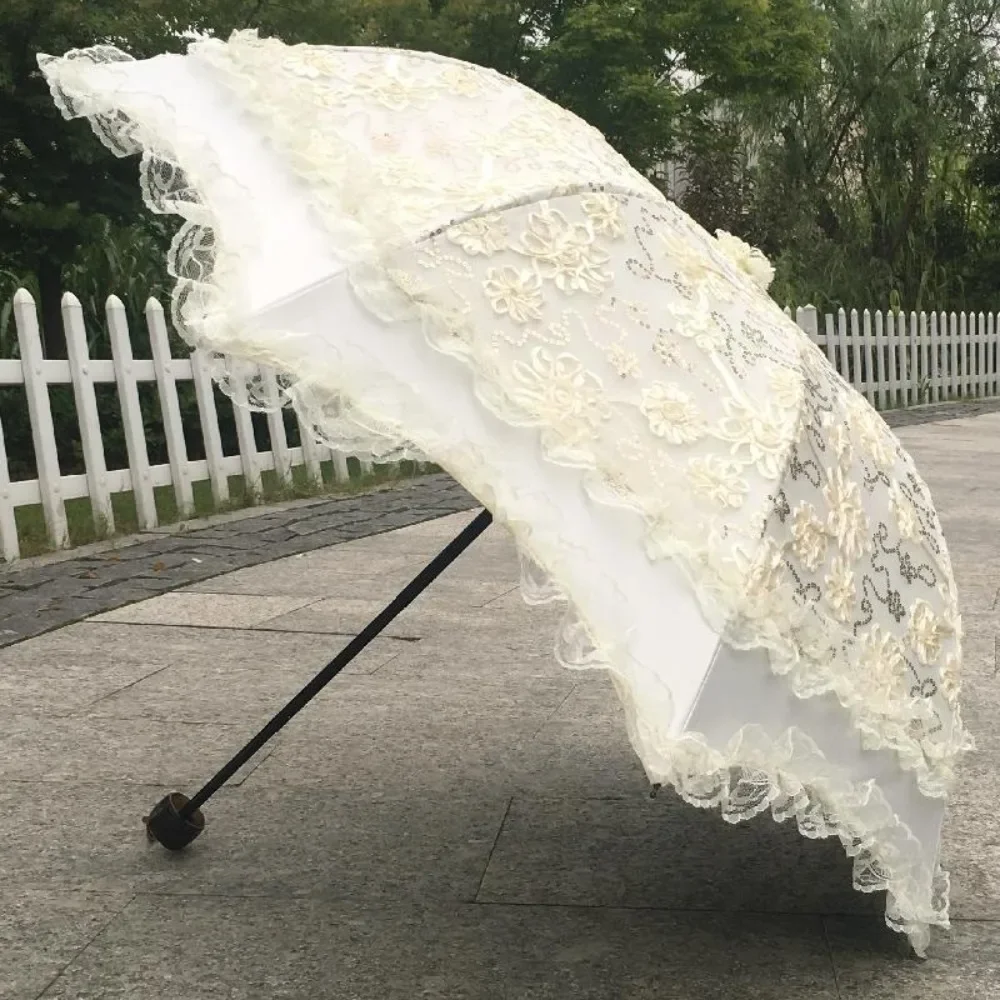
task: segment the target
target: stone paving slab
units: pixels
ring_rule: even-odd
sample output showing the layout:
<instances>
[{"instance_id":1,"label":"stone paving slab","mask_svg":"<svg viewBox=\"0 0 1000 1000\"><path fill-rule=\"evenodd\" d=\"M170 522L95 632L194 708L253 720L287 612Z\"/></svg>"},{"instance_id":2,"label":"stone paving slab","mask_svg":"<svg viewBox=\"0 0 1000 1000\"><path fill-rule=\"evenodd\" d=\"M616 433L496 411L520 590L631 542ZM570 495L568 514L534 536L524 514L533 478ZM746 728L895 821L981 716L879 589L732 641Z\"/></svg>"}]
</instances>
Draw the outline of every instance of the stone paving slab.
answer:
<instances>
[{"instance_id":1,"label":"stone paving slab","mask_svg":"<svg viewBox=\"0 0 1000 1000\"><path fill-rule=\"evenodd\" d=\"M561 670L551 657L557 608L526 609L511 592L518 566L503 532L494 528L407 614L405 639L384 636L210 804L207 833L182 856L146 844L139 819L168 789L191 790L347 640L335 630L352 627L469 520L468 512L427 520L430 504L403 530L339 542L211 579L187 580L177 594L143 593L126 613L111 612L0 650L0 1000L187 1000L325 1000L577 1000L914 1000L1000 998L1000 847L994 814L1000 794L999 546L994 499L1000 492L1000 412L900 429L928 480L946 524L966 617L966 715L981 750L963 769L946 821L945 860L953 875L953 930L935 934L928 960L920 963L877 916L883 900L850 891L850 865L837 844L810 841L765 817L735 828L664 793L652 800L605 677ZM209 526L200 544L253 550L253 518L222 540L223 525ZM125 551L142 574L150 570L144 542ZM385 523L351 510L357 529ZM111 586L126 589L131 578L122 571Z\"/></svg>"},{"instance_id":2,"label":"stone paving slab","mask_svg":"<svg viewBox=\"0 0 1000 1000\"><path fill-rule=\"evenodd\" d=\"M374 910L356 903L283 900L262 908L256 900L205 898L168 899L140 896L47 992L45 998L140 997L149 1000L174 1000L178 997L350 1000L551 1000L560 996L577 1000L806 1000L839 1000L820 919L762 916L751 922L719 914L675 914L644 911L430 904L417 900ZM294 928L294 950L274 927ZM132 960L142 954L141 968Z\"/></svg>"},{"instance_id":3,"label":"stone paving slab","mask_svg":"<svg viewBox=\"0 0 1000 1000\"><path fill-rule=\"evenodd\" d=\"M128 540L128 544L71 557L6 568L0 575L0 648L62 626L231 571L389 531L475 507L475 501L448 476L434 475L365 495L321 500L168 534L158 532Z\"/></svg>"}]
</instances>

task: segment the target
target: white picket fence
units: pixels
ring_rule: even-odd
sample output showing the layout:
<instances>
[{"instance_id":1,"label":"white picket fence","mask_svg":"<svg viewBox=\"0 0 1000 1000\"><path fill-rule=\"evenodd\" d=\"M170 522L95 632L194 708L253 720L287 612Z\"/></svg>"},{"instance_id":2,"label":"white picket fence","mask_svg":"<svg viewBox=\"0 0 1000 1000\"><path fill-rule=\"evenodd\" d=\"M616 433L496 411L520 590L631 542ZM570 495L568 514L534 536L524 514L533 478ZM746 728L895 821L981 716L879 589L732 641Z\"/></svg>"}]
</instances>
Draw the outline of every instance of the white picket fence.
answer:
<instances>
[{"instance_id":1,"label":"white picket fence","mask_svg":"<svg viewBox=\"0 0 1000 1000\"><path fill-rule=\"evenodd\" d=\"M114 295L106 302L112 360L91 360L81 305L73 294L63 296L63 315L69 360L43 360L36 306L28 291L20 290L12 303L21 360L0 360L0 387L24 386L38 478L11 482L2 425L0 429L0 551L9 562L21 555L14 511L20 506L41 505L51 546L62 549L70 543L65 501L89 496L95 525L101 533L115 531L112 494L133 491L140 529L153 531L159 523L153 488L171 486L182 518L194 511L193 483L208 480L215 503L222 506L230 499L229 476L242 475L249 496L260 497L263 472L272 470L280 483L291 484L293 467L303 467L312 481L322 482L321 463L332 462L334 479L348 479L347 457L320 446L300 426L301 446L289 447L282 413L267 414L271 450L258 451L250 414L245 408L233 405L239 455L224 455L215 396L204 360L197 352L186 358L172 358L163 307L152 298L145 309L152 360L135 359L124 306ZM822 347L839 372L881 410L1000 393L1000 322L994 314L850 312L820 317L813 307L796 309L795 320ZM49 385L72 385L86 472L76 475L61 474L48 389ZM94 386L116 384L127 448L128 469L108 470ZM139 383L157 384L168 456L167 464L150 465L138 390ZM185 380L194 384L206 456L205 460L189 460L176 385Z\"/></svg>"},{"instance_id":2,"label":"white picket fence","mask_svg":"<svg viewBox=\"0 0 1000 1000\"><path fill-rule=\"evenodd\" d=\"M41 505L51 546L57 549L70 545L65 501L89 496L95 526L100 534L116 530L111 494L133 491L139 527L148 531L159 527L154 487L171 486L181 518L194 513L193 483L209 480L214 502L221 506L230 501L229 476L243 475L246 494L253 499L262 495L262 472L273 471L281 484L291 484L293 467L302 466L313 482L322 482L322 462L332 462L334 480L345 481L349 478L347 456L321 446L300 426L301 446L290 448L281 412L267 414L270 451L258 451L249 410L233 404L239 455L224 455L213 383L198 351L185 358L172 358L164 310L154 298L149 300L145 313L153 359L135 359L124 304L114 295L106 301L112 360L91 360L80 301L70 293L64 295L62 313L69 360L43 360L38 315L33 297L23 288L14 296L13 309L20 360L0 360L0 387L24 386L38 478L12 482L2 426L0 430L0 549L6 562L16 560L21 554L14 509L24 506ZM48 386L72 384L85 468L84 474L63 475L60 468ZM107 467L94 385L117 385L129 468L114 470ZM140 406L139 383L157 384L169 462L158 466L150 463ZM206 458L189 460L176 385L185 381L194 383ZM371 472L371 463L362 461L362 472Z\"/></svg>"},{"instance_id":3,"label":"white picket fence","mask_svg":"<svg viewBox=\"0 0 1000 1000\"><path fill-rule=\"evenodd\" d=\"M1000 394L1000 317L993 313L898 312L844 310L823 316L823 325L815 307L797 308L794 320L824 349L829 360L839 373L880 410L986 396Z\"/></svg>"}]
</instances>

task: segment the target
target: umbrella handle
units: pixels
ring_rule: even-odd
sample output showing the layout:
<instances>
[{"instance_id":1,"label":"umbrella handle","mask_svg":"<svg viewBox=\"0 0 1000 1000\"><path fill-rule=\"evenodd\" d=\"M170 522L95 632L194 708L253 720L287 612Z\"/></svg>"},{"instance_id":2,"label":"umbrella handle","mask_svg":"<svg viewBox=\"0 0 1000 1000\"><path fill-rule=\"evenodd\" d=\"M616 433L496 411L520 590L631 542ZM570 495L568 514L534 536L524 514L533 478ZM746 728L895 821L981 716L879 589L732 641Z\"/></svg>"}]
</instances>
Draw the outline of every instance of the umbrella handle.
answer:
<instances>
[{"instance_id":1,"label":"umbrella handle","mask_svg":"<svg viewBox=\"0 0 1000 1000\"><path fill-rule=\"evenodd\" d=\"M144 820L148 837L170 850L182 850L204 830L205 820L201 808L222 786L382 632L404 610L460 556L493 523L492 513L485 509L454 539L359 633L190 799L178 792L171 793L159 802Z\"/></svg>"}]
</instances>

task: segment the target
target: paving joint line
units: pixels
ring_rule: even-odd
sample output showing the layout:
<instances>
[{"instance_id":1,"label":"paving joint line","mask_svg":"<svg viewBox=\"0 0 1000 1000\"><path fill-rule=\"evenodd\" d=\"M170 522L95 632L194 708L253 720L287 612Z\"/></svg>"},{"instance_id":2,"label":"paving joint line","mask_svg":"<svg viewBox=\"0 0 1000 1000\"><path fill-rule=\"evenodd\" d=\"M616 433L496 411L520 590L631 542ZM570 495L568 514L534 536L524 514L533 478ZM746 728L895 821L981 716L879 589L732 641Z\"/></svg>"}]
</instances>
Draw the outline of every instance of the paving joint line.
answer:
<instances>
[{"instance_id":1,"label":"paving joint line","mask_svg":"<svg viewBox=\"0 0 1000 1000\"><path fill-rule=\"evenodd\" d=\"M34 1000L42 1000L59 981L70 967L104 934L113 923L118 920L135 901L139 895L133 891L129 897L120 908L116 910L82 946L66 961L46 984L42 990L36 994Z\"/></svg>"},{"instance_id":2,"label":"paving joint line","mask_svg":"<svg viewBox=\"0 0 1000 1000\"><path fill-rule=\"evenodd\" d=\"M479 902L479 897L495 852L509 816L513 801L513 796L508 796L506 802L505 808L487 858L483 868L483 872L470 902L475 903Z\"/></svg>"}]
</instances>

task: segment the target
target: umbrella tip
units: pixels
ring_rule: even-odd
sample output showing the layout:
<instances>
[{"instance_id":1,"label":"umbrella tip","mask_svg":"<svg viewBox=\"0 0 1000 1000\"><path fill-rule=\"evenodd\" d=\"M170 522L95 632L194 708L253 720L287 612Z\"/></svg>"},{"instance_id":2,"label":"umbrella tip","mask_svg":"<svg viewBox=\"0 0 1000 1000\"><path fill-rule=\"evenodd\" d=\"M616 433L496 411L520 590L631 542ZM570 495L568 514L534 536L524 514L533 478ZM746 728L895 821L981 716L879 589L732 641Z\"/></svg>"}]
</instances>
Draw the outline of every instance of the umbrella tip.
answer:
<instances>
[{"instance_id":1,"label":"umbrella tip","mask_svg":"<svg viewBox=\"0 0 1000 1000\"><path fill-rule=\"evenodd\" d=\"M179 851L185 848L201 834L205 826L205 817L200 809L196 809L188 816L182 812L190 799L177 791L166 796L156 805L148 816L143 818L148 839L159 843L168 850Z\"/></svg>"}]
</instances>

